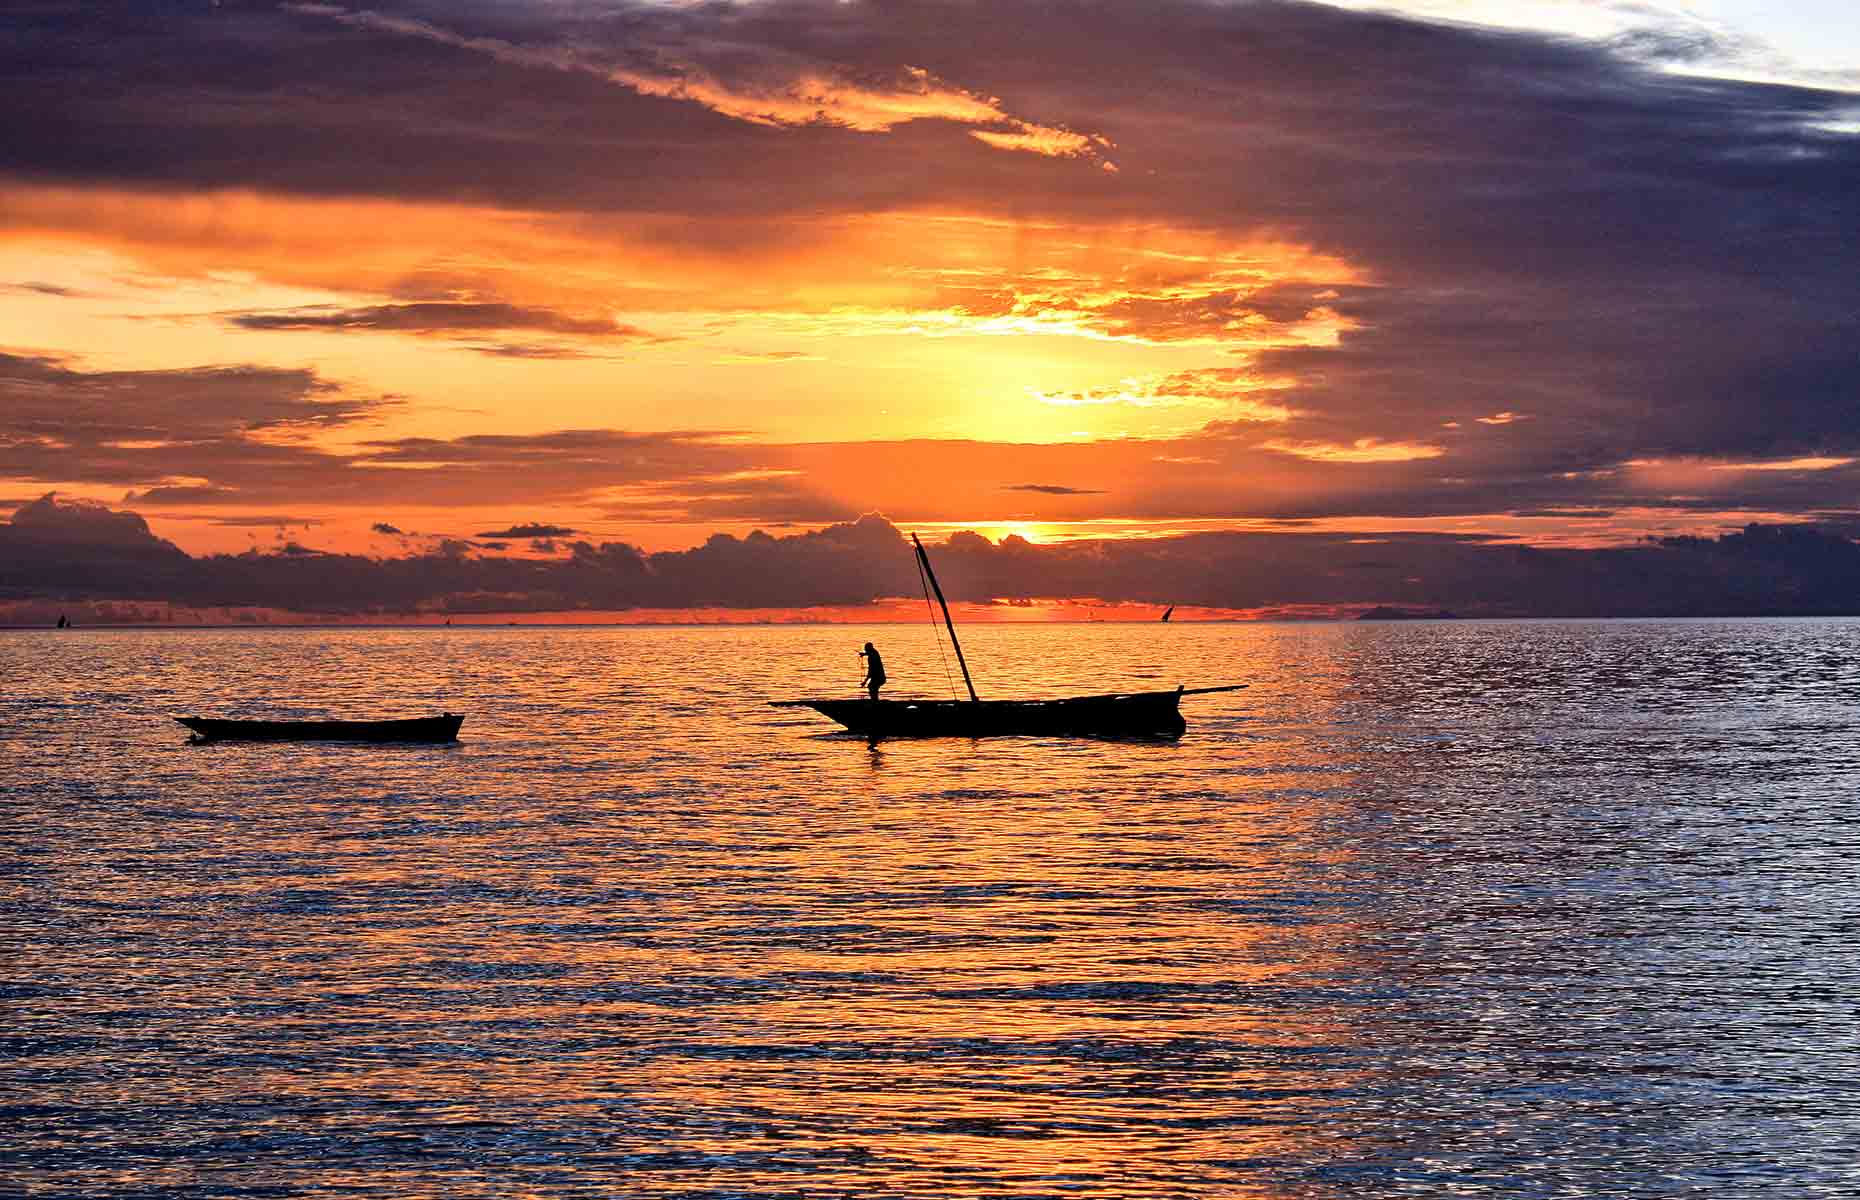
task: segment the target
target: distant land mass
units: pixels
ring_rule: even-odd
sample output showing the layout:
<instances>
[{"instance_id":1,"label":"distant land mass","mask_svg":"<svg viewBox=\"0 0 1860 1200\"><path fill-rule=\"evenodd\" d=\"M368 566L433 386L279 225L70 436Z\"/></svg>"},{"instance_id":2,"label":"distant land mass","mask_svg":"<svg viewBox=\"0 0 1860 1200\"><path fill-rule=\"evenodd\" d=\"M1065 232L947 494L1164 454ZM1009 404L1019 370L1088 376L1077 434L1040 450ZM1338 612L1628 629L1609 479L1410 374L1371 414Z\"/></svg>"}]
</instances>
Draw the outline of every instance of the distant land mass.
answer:
<instances>
[{"instance_id":1,"label":"distant land mass","mask_svg":"<svg viewBox=\"0 0 1860 1200\"><path fill-rule=\"evenodd\" d=\"M1458 619L1457 614L1444 609L1434 610L1421 610L1400 608L1389 606L1377 606L1361 613L1356 619L1360 621L1423 620L1447 620Z\"/></svg>"}]
</instances>

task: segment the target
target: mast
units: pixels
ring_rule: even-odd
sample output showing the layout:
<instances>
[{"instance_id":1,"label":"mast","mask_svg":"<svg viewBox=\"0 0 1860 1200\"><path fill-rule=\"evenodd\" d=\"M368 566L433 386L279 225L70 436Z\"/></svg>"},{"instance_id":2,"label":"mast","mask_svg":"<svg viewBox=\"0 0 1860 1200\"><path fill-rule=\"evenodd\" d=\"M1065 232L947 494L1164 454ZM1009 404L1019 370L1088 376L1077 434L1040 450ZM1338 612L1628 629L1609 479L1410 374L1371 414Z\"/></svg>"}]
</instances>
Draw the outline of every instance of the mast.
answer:
<instances>
[{"instance_id":1,"label":"mast","mask_svg":"<svg viewBox=\"0 0 1860 1200\"><path fill-rule=\"evenodd\" d=\"M948 631L972 702L979 702L950 614L949 608L928 560L927 555L917 536L914 532L911 536L919 562L923 569L943 613Z\"/></svg>"}]
</instances>

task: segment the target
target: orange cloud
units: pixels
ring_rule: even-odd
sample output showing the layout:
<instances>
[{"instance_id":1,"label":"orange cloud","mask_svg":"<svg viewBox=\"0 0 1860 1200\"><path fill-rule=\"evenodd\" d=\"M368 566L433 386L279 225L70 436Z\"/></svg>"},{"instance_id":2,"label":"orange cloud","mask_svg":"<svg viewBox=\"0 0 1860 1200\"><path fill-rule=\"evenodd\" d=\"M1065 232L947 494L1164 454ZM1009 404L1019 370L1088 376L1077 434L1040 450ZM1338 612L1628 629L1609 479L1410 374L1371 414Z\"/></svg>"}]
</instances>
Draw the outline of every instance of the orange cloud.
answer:
<instances>
[{"instance_id":1,"label":"orange cloud","mask_svg":"<svg viewBox=\"0 0 1860 1200\"><path fill-rule=\"evenodd\" d=\"M1852 457L1805 456L1779 460L1725 463L1713 464L1711 469L1730 471L1824 471L1846 466L1858 460Z\"/></svg>"},{"instance_id":2,"label":"orange cloud","mask_svg":"<svg viewBox=\"0 0 1860 1200\"><path fill-rule=\"evenodd\" d=\"M1125 405L1137 408L1193 408L1210 410L1230 422L1285 423L1301 414L1290 406L1258 398L1259 393L1292 388L1292 380L1264 378L1247 368L1212 368L1178 372L1160 377L1126 379L1116 385L1071 392L1037 393L1035 399L1044 404L1063 407L1083 407Z\"/></svg>"},{"instance_id":3,"label":"orange cloud","mask_svg":"<svg viewBox=\"0 0 1860 1200\"><path fill-rule=\"evenodd\" d=\"M1276 440L1263 443L1261 448L1313 461L1345 463L1378 463L1401 462L1440 457L1444 452L1443 448L1429 444L1387 441L1367 437L1356 439L1346 444L1313 441L1303 442Z\"/></svg>"},{"instance_id":4,"label":"orange cloud","mask_svg":"<svg viewBox=\"0 0 1860 1200\"><path fill-rule=\"evenodd\" d=\"M1080 157L1094 154L1101 148L1109 148L1111 143L1101 136L1080 134L1067 130L1041 126L1015 120L1009 123L1014 127L1008 131L972 130L970 136L999 149L1029 152L1049 157ZM1115 165L1106 163L1113 170Z\"/></svg>"},{"instance_id":5,"label":"orange cloud","mask_svg":"<svg viewBox=\"0 0 1860 1200\"><path fill-rule=\"evenodd\" d=\"M883 133L907 122L929 119L1006 128L972 131L972 136L995 148L1054 157L1085 157L1111 145L1107 138L1032 123L1009 115L995 98L978 95L937 78L924 68L906 65L888 82L872 82L855 78L846 68L762 49L760 59L744 77L732 78L685 55L662 49L650 65L601 63L582 50L560 46L523 46L498 38L463 35L425 21L321 4L286 5L304 15L325 16L352 27L417 38L482 54L518 66L591 75L648 96L692 102L733 119L771 127L832 126L867 133Z\"/></svg>"},{"instance_id":6,"label":"orange cloud","mask_svg":"<svg viewBox=\"0 0 1860 1200\"><path fill-rule=\"evenodd\" d=\"M172 191L0 185L7 218L0 246L39 252L39 271L89 265L86 282L138 283L145 303L172 291L172 278L254 276L252 283L321 289L358 307L388 299L451 302L491 300L577 313L701 312L806 316L794 331L839 337L864 325L877 332L1070 332L1136 340L1245 347L1331 344L1348 325L1321 301L1332 285L1362 283L1363 272L1342 259L1281 238L1127 222L1085 223L1003 219L945 210L906 209L802 218L634 214L621 221L588 214L515 211L494 206L291 196L250 190ZM94 263L100 250L121 261Z\"/></svg>"}]
</instances>

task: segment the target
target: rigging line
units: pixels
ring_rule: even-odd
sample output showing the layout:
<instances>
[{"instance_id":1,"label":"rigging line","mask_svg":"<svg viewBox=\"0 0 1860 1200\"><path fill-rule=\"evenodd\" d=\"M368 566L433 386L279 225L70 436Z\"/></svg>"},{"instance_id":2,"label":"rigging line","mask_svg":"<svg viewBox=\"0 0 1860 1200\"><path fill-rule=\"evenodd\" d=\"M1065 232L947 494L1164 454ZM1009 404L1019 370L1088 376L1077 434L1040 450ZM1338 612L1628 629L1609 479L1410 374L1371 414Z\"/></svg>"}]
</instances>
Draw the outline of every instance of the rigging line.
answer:
<instances>
[{"instance_id":1,"label":"rigging line","mask_svg":"<svg viewBox=\"0 0 1860 1200\"><path fill-rule=\"evenodd\" d=\"M936 612L931 600L930 588L921 556L914 556L920 577L920 584L926 603L930 623L939 653L939 657L952 699L958 699L949 670L947 657L943 649L943 636L937 621Z\"/></svg>"},{"instance_id":2,"label":"rigging line","mask_svg":"<svg viewBox=\"0 0 1860 1200\"><path fill-rule=\"evenodd\" d=\"M923 562L920 556L917 561L920 580L920 587L923 592L931 626L948 688L952 697L958 699L948 665L948 658L944 651L942 632L937 623L935 608L932 603L929 585Z\"/></svg>"}]
</instances>

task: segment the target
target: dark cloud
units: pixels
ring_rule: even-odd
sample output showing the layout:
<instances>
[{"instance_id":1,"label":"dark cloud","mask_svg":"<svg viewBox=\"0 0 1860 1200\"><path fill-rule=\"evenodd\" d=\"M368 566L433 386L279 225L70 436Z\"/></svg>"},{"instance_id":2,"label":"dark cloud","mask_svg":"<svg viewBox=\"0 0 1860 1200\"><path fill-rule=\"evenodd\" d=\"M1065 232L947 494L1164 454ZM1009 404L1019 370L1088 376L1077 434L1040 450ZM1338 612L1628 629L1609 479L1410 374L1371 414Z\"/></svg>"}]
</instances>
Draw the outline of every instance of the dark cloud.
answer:
<instances>
[{"instance_id":1,"label":"dark cloud","mask_svg":"<svg viewBox=\"0 0 1860 1200\"><path fill-rule=\"evenodd\" d=\"M81 294L72 289L47 283L31 281L0 284L0 291L14 291L54 297L73 297Z\"/></svg>"},{"instance_id":2,"label":"dark cloud","mask_svg":"<svg viewBox=\"0 0 1860 1200\"><path fill-rule=\"evenodd\" d=\"M579 317L547 309L496 302L425 301L350 308L319 306L273 312L241 313L225 317L226 322L242 329L336 332L389 332L428 335L453 335L522 330L577 336L634 338L652 337L646 331L608 318Z\"/></svg>"},{"instance_id":3,"label":"dark cloud","mask_svg":"<svg viewBox=\"0 0 1860 1200\"><path fill-rule=\"evenodd\" d=\"M158 441L171 444L207 441L263 431L309 431L349 425L378 413L392 401L353 397L307 370L244 366L214 366L176 370L92 372L70 367L56 357L0 353L0 438L58 443L74 449L105 449L112 443Z\"/></svg>"},{"instance_id":4,"label":"dark cloud","mask_svg":"<svg viewBox=\"0 0 1860 1200\"><path fill-rule=\"evenodd\" d=\"M1546 616L1806 614L1860 611L1860 547L1846 536L1812 526L1755 526L1718 538L1670 538L1612 550L1538 549L1472 535L1378 534L1377 559L1362 559L1359 536L1342 533L1204 534L1162 539L1093 541L1038 546L1012 536L998 544L961 532L934 549L939 578L951 598L982 602L1080 598L1239 609L1292 606L1446 608L1464 615ZM909 544L889 522L874 516L791 537L715 535L691 550L647 554L625 543L572 542L563 558L484 557L469 543L448 538L432 553L388 560L322 552L289 541L274 552L192 558L151 534L138 516L46 497L25 507L0 529L0 600L164 601L196 607L255 606L302 612L374 613L850 605L918 593Z\"/></svg>"},{"instance_id":5,"label":"dark cloud","mask_svg":"<svg viewBox=\"0 0 1860 1200\"><path fill-rule=\"evenodd\" d=\"M509 539L565 537L578 533L576 529L541 523L514 524L505 530L481 532L474 536L486 539Z\"/></svg>"},{"instance_id":6,"label":"dark cloud","mask_svg":"<svg viewBox=\"0 0 1860 1200\"><path fill-rule=\"evenodd\" d=\"M372 441L364 444L368 461L401 464L469 463L494 465L504 469L519 464L544 465L560 468L591 461L605 462L623 459L648 462L655 453L733 435L738 431L716 430L639 433L607 429L581 429L530 435L471 435L450 439L417 437Z\"/></svg>"},{"instance_id":7,"label":"dark cloud","mask_svg":"<svg viewBox=\"0 0 1860 1200\"><path fill-rule=\"evenodd\" d=\"M205 485L156 486L138 492L131 490L124 495L123 502L151 506L201 504L237 504L246 499L235 489Z\"/></svg>"},{"instance_id":8,"label":"dark cloud","mask_svg":"<svg viewBox=\"0 0 1860 1200\"><path fill-rule=\"evenodd\" d=\"M141 594L161 596L185 593L193 584L197 563L172 543L154 536L140 515L80 501L66 501L50 492L16 510L8 523L0 526L0 597L11 599L92 595L102 599Z\"/></svg>"},{"instance_id":9,"label":"dark cloud","mask_svg":"<svg viewBox=\"0 0 1860 1200\"><path fill-rule=\"evenodd\" d=\"M211 522L215 526L235 528L258 528L275 527L279 528L300 527L306 528L323 524L322 519L274 515L255 515L251 516L225 516L213 518ZM126 496L125 503L131 502Z\"/></svg>"},{"instance_id":10,"label":"dark cloud","mask_svg":"<svg viewBox=\"0 0 1860 1200\"><path fill-rule=\"evenodd\" d=\"M384 522L377 522L372 525L372 531L380 534L398 536L405 536L404 531L391 524Z\"/></svg>"},{"instance_id":11,"label":"dark cloud","mask_svg":"<svg viewBox=\"0 0 1860 1200\"><path fill-rule=\"evenodd\" d=\"M1352 228L1380 243L1455 229L1447 253L1483 254L1494 231L1576 195L1594 202L1544 229L1551 235L1623 220L1684 237L1688 215L1655 207L1635 217L1628 205L1683 183L1736 186L1763 170L1777 183L1841 166L1844 140L1815 127L1843 107L1838 95L1664 74L1646 66L1645 43L1608 46L1277 2L1233 4L1154 0L1136 22L1122 4L1000 0L983 8L920 0L877 7L788 0L746 5L426 5L401 1L368 6L376 27L271 5L148 9L133 5L45 6L16 16L0 80L40 118L12 139L12 167L67 178L265 187L321 193L494 198L522 207L765 214L883 207L898 198L971 203L992 192L1004 209L1249 219L1303 235L1360 209ZM1068 162L990 150L947 122L917 121L878 136L821 123L798 129L728 117L693 101L649 95L591 69L555 69L551 57L618 74L679 60L743 88L771 84L801 65L829 64L867 80L917 66L1033 119L1109 133L1125 168L1115 176ZM382 19L424 23L453 41L384 28ZM106 72L112 89L83 86Z\"/></svg>"},{"instance_id":12,"label":"dark cloud","mask_svg":"<svg viewBox=\"0 0 1860 1200\"><path fill-rule=\"evenodd\" d=\"M147 506L270 506L315 501L338 505L560 502L599 489L634 483L660 486L724 476L747 467L754 448L726 444L727 431L634 432L574 429L531 436L377 439L341 453L314 444L306 434L364 423L398 404L394 399L356 397L308 371L240 366L161 371L88 372L51 358L0 354L0 476L56 484L109 484L131 488L124 502Z\"/></svg>"},{"instance_id":13,"label":"dark cloud","mask_svg":"<svg viewBox=\"0 0 1860 1200\"><path fill-rule=\"evenodd\" d=\"M513 343L494 343L490 344L470 343L463 348L489 356L515 359L568 361L612 357L607 355L595 354L569 347Z\"/></svg>"},{"instance_id":14,"label":"dark cloud","mask_svg":"<svg viewBox=\"0 0 1860 1200\"><path fill-rule=\"evenodd\" d=\"M309 434L362 423L394 404L392 400L351 396L306 370L224 366L162 371L82 371L54 358L0 354L0 475L58 485L82 483L132 487L124 502L145 505L297 504L318 491L313 477L327 473L339 485L335 459L307 444Z\"/></svg>"},{"instance_id":15,"label":"dark cloud","mask_svg":"<svg viewBox=\"0 0 1860 1200\"><path fill-rule=\"evenodd\" d=\"M1004 490L1024 491L1057 496L1090 495L1101 495L1102 491L1094 489L1082 489L1061 485L1025 483L1016 485L1004 485Z\"/></svg>"},{"instance_id":16,"label":"dark cloud","mask_svg":"<svg viewBox=\"0 0 1860 1200\"><path fill-rule=\"evenodd\" d=\"M78 500L60 500L56 493L47 493L16 510L10 519L9 529L13 536L32 542L82 548L106 548L154 553L167 556L179 551L171 544L154 536L143 518L134 512L114 510L102 504Z\"/></svg>"},{"instance_id":17,"label":"dark cloud","mask_svg":"<svg viewBox=\"0 0 1860 1200\"><path fill-rule=\"evenodd\" d=\"M1535 518L1595 519L1612 518L1615 514L1613 510L1605 509L1523 509L1512 511L1509 515L1514 517Z\"/></svg>"}]
</instances>

